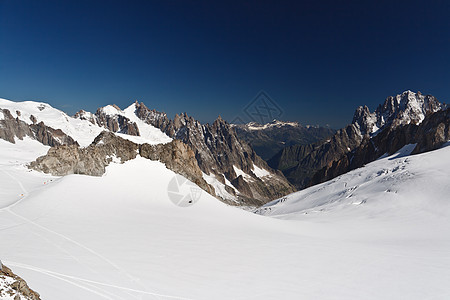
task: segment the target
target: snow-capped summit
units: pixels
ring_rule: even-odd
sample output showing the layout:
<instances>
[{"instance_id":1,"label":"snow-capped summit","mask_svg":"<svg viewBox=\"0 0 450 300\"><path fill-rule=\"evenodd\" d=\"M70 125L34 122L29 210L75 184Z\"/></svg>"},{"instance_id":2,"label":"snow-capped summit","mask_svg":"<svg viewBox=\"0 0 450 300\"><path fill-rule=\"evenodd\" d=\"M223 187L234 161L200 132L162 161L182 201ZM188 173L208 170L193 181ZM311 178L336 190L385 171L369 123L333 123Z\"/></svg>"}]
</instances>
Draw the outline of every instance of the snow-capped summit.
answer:
<instances>
[{"instance_id":1,"label":"snow-capped summit","mask_svg":"<svg viewBox=\"0 0 450 300\"><path fill-rule=\"evenodd\" d=\"M414 124L418 125L423 121L426 115L440 110L446 107L446 105L439 102L434 96L428 95L423 95L419 92L415 93L409 90L395 96L389 96L381 106L380 104L372 114L366 105L358 107L354 114L353 123L358 127L362 134L373 134L388 125L392 125L395 127L401 125Z\"/></svg>"}]
</instances>

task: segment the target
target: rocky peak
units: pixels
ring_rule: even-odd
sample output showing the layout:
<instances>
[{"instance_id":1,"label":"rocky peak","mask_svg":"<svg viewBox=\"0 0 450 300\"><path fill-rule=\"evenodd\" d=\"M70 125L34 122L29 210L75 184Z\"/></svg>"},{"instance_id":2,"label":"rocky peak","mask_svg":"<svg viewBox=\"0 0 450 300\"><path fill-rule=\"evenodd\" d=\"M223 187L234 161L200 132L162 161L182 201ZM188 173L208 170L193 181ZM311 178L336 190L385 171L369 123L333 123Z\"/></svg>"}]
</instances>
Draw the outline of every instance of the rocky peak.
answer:
<instances>
[{"instance_id":1,"label":"rocky peak","mask_svg":"<svg viewBox=\"0 0 450 300\"><path fill-rule=\"evenodd\" d=\"M80 110L73 116L74 118L82 120L86 120L90 122L95 125L97 124L97 119L95 115L90 112L84 111L85 110Z\"/></svg>"},{"instance_id":2,"label":"rocky peak","mask_svg":"<svg viewBox=\"0 0 450 300\"><path fill-rule=\"evenodd\" d=\"M412 123L417 125L421 123L428 114L438 111L446 107L445 104L440 103L434 96L428 95L424 95L419 92L415 93L408 90L399 95L387 97L383 104L380 104L373 113L370 112L367 106L359 106L355 112L352 123L355 124L360 131L362 135L369 134L375 134L381 129L387 126L395 126L404 125Z\"/></svg>"},{"instance_id":3,"label":"rocky peak","mask_svg":"<svg viewBox=\"0 0 450 300\"><path fill-rule=\"evenodd\" d=\"M429 115L444 109L447 105L439 103L434 96L406 91L399 95L387 97L383 104L379 105L375 112L371 112L367 106L361 106L356 109L351 124L340 130L327 141L310 148L299 148L285 149L270 162L274 166L285 166L284 173L286 177L300 189L308 186L313 183L318 183L331 178L340 172L331 170L347 170L348 164L341 161L341 157L352 157L353 165L360 161L368 162L362 159L355 159L353 153L365 145L373 145L374 141L379 139L389 132L397 132L378 144L378 149L386 149L386 145L396 145L408 141L412 144L411 134L407 135L403 130L394 131L407 125L418 126ZM376 159L378 153L371 156L365 152L361 157ZM440 132L437 136L444 136Z\"/></svg>"},{"instance_id":4,"label":"rocky peak","mask_svg":"<svg viewBox=\"0 0 450 300\"><path fill-rule=\"evenodd\" d=\"M117 105L113 104L97 109L95 116L96 123L100 126L105 128L113 132L117 132L135 136L140 136L139 128L136 123L131 121L130 119L123 115L123 112Z\"/></svg>"},{"instance_id":5,"label":"rocky peak","mask_svg":"<svg viewBox=\"0 0 450 300\"><path fill-rule=\"evenodd\" d=\"M369 108L365 105L364 106L360 106L356 109L352 122L360 131L362 135L369 134L373 132L374 132L374 127L376 123L376 117L375 113L370 113L370 112Z\"/></svg>"}]
</instances>

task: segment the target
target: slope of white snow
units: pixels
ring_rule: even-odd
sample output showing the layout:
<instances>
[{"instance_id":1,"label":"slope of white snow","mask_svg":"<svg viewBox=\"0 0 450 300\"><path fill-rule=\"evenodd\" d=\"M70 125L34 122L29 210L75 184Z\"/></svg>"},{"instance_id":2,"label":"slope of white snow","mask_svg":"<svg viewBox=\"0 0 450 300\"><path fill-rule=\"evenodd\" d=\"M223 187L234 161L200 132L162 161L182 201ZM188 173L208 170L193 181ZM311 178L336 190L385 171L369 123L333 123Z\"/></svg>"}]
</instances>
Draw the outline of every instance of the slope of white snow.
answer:
<instances>
[{"instance_id":1,"label":"slope of white snow","mask_svg":"<svg viewBox=\"0 0 450 300\"><path fill-rule=\"evenodd\" d=\"M417 155L409 156L415 145L410 143L391 156L382 158L363 167L340 176L332 180L287 196L267 204L259 209L260 213L279 217L284 219L323 218L328 218L335 215L339 210L339 218L343 215L360 217L368 215L379 218L395 218L408 215L411 211L414 215L418 209L439 215L450 215L450 202L444 193L450 193L450 146L431 152Z\"/></svg>"},{"instance_id":2,"label":"slope of white snow","mask_svg":"<svg viewBox=\"0 0 450 300\"><path fill-rule=\"evenodd\" d=\"M131 120L131 121L136 123L139 129L140 133L140 137L135 137L127 136L128 139L134 138L131 140L137 143L149 143L153 144L168 143L172 141L172 138L169 137L159 129L151 125L146 123L137 117L135 113L136 109L135 103L134 103L124 110L123 111L123 115Z\"/></svg>"},{"instance_id":3,"label":"slope of white snow","mask_svg":"<svg viewBox=\"0 0 450 300\"><path fill-rule=\"evenodd\" d=\"M72 175L61 178L52 178L36 172L29 172L22 166L24 160L9 158L1 160L0 188L12 191L0 209L0 259L46 299L323 299L447 299L450 295L450 213L449 208L450 146L436 151L409 157L387 157L334 180L289 196L266 207L264 213L275 218L257 215L227 206L205 192L201 193L199 201L192 206L183 208L172 203L168 195L169 185L175 175L161 163L140 158L121 164L111 164L103 177ZM15 153L18 158L25 149L19 144ZM1 143L0 157L9 155L5 149Z\"/></svg>"},{"instance_id":4,"label":"slope of white snow","mask_svg":"<svg viewBox=\"0 0 450 300\"><path fill-rule=\"evenodd\" d=\"M226 190L226 186L230 187L231 188L236 192L234 193L239 193L229 181L225 178L226 184L224 184L218 180L216 179L214 174L210 174L208 175L204 173L203 172L202 176L205 181L214 188L216 196L218 196L222 198L222 199L229 200L236 202L237 202L237 197L231 194Z\"/></svg>"},{"instance_id":5,"label":"slope of white snow","mask_svg":"<svg viewBox=\"0 0 450 300\"><path fill-rule=\"evenodd\" d=\"M271 176L271 173L268 171L255 165L253 165L253 172L257 177L261 178L269 176Z\"/></svg>"}]
</instances>

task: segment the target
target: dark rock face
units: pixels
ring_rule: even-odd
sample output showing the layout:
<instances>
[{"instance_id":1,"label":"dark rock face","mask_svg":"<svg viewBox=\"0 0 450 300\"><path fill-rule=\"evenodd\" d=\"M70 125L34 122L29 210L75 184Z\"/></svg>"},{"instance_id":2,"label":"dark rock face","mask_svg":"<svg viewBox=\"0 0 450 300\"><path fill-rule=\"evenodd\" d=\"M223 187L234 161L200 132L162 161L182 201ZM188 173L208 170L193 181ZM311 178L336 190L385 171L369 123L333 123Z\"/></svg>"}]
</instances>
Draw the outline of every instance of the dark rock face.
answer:
<instances>
[{"instance_id":1,"label":"dark rock face","mask_svg":"<svg viewBox=\"0 0 450 300\"><path fill-rule=\"evenodd\" d=\"M105 128L113 132L118 132L134 136L140 136L139 129L136 123L131 121L127 117L120 115L114 115L112 116L107 114L100 108L96 111L95 117L96 123L100 126ZM117 106L113 105L117 110L121 110Z\"/></svg>"},{"instance_id":2,"label":"dark rock face","mask_svg":"<svg viewBox=\"0 0 450 300\"><path fill-rule=\"evenodd\" d=\"M59 129L54 129L45 125L43 122L36 124L36 119L33 115L29 118L33 121L33 124L29 125L23 121L13 117L8 109L3 109L4 120L0 120L0 138L12 143L15 143L15 139L16 137L21 140L26 136L33 138L45 145L52 146L56 146L65 144L68 145L78 145L78 143Z\"/></svg>"},{"instance_id":3,"label":"dark rock face","mask_svg":"<svg viewBox=\"0 0 450 300\"><path fill-rule=\"evenodd\" d=\"M168 119L167 115L147 108L143 103L135 103L136 108L135 113L140 119L147 123L160 129L169 136L179 140L190 146L194 150L198 165L203 172L207 174L214 174L219 181L225 176L232 183L238 176L233 167L233 165L249 175L253 174L252 178L246 181L249 188L239 185L239 196L246 204L248 199L257 199L258 203L262 204L279 197L295 191L295 190L284 177L282 173L274 170L267 165L246 142L239 139L231 126L219 117L213 124L207 124L203 125L198 121L184 113L180 115L177 114L173 120ZM252 173L255 165L271 173L270 179L261 179Z\"/></svg>"},{"instance_id":4,"label":"dark rock face","mask_svg":"<svg viewBox=\"0 0 450 300\"><path fill-rule=\"evenodd\" d=\"M392 155L403 147L409 144L416 144L411 154L416 154L437 149L450 140L450 108L430 114L418 125L412 123L395 127L387 127L375 136L366 138L354 151L347 153L330 165L326 166L317 172L311 180L311 184L315 184L323 182L343 174L349 171L363 166L377 159L384 154Z\"/></svg>"},{"instance_id":5,"label":"dark rock face","mask_svg":"<svg viewBox=\"0 0 450 300\"><path fill-rule=\"evenodd\" d=\"M206 182L202 177L202 173L197 164L194 153L186 144L176 140L166 144L151 145L145 144L139 145L125 139L119 137L108 131L104 131L100 135L96 137L92 144L85 148L81 148L76 145L63 145L51 148L46 155L39 158L28 166L32 169L58 176L62 176L70 174L82 174L94 176L100 176L104 174L106 166L110 164L114 158L120 159L122 163L135 158L138 154L146 158L164 163L166 167L177 173L182 175L198 185L209 193L214 195L214 190Z\"/></svg>"},{"instance_id":6,"label":"dark rock face","mask_svg":"<svg viewBox=\"0 0 450 300\"><path fill-rule=\"evenodd\" d=\"M412 125L418 125L426 121L426 117L446 108L446 105L439 102L431 95L424 96L420 92L416 93L407 91L394 97L388 97L382 105L378 106L375 112L371 113L367 106L360 106L355 112L352 123L339 131L328 141L306 147L295 146L286 148L279 153L269 162L272 167L281 169L289 180L299 189L330 179L354 167L374 160L385 153L393 153L392 149L396 151L408 143L414 143L416 136ZM445 134L445 129L435 133L435 139L440 140ZM434 141L429 141L429 145L435 145ZM372 153L370 148L379 149ZM387 150L380 154L382 150Z\"/></svg>"},{"instance_id":7,"label":"dark rock face","mask_svg":"<svg viewBox=\"0 0 450 300\"><path fill-rule=\"evenodd\" d=\"M116 105L111 105L116 111L117 109L117 114L109 114L105 112L104 108L98 108L95 114L81 110L72 117L79 119L88 121L95 125L105 128L112 132L116 132L130 135L135 136L140 136L139 128L135 122L133 122L128 118L118 113L122 110Z\"/></svg>"},{"instance_id":8,"label":"dark rock face","mask_svg":"<svg viewBox=\"0 0 450 300\"><path fill-rule=\"evenodd\" d=\"M12 272L9 268L5 266L0 264L0 281L7 279L12 280L12 284L7 284L5 288L0 290L0 298L6 297L10 297L14 296L14 299L38 300L40 300L40 295L36 292L29 288L27 284L23 279Z\"/></svg>"},{"instance_id":9,"label":"dark rock face","mask_svg":"<svg viewBox=\"0 0 450 300\"><path fill-rule=\"evenodd\" d=\"M271 166L280 168L284 173L287 179L299 189L306 187L309 184L313 174L318 170L338 159L344 154L356 148L361 142L363 138L355 125L351 124L344 128L339 130L332 136L330 140L323 143L315 144L307 146L298 146L288 147L275 156L270 162Z\"/></svg>"},{"instance_id":10,"label":"dark rock face","mask_svg":"<svg viewBox=\"0 0 450 300\"><path fill-rule=\"evenodd\" d=\"M15 137L16 137L22 140L25 136L35 137L29 125L22 121L13 117L8 109L2 109L2 111L4 118L3 120L0 120L0 138L12 143L15 143Z\"/></svg>"},{"instance_id":11,"label":"dark rock face","mask_svg":"<svg viewBox=\"0 0 450 300\"><path fill-rule=\"evenodd\" d=\"M285 147L297 145L308 145L320 141L333 135L335 131L329 128L323 127L307 126L303 126L299 124L300 123L276 121L263 125L255 123L241 124L232 124L232 126L236 131L238 137L251 145L257 154L262 158L267 161L270 159Z\"/></svg>"}]
</instances>

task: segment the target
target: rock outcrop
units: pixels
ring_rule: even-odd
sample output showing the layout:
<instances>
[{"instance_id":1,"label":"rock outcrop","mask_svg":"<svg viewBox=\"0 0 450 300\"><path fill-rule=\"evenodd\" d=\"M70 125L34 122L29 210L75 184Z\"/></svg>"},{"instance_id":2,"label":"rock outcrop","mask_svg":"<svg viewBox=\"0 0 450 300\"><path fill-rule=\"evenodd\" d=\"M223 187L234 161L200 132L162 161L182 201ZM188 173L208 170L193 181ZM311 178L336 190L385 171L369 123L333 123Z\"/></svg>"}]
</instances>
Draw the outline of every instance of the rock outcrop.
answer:
<instances>
[{"instance_id":1,"label":"rock outcrop","mask_svg":"<svg viewBox=\"0 0 450 300\"><path fill-rule=\"evenodd\" d=\"M135 136L140 136L139 128L136 123L131 121L130 119L125 116L118 113L122 111L117 105L113 104L105 107L98 108L95 114L81 110L74 115L73 117L77 119L86 120L94 124L107 129L112 132L116 132L130 135Z\"/></svg>"},{"instance_id":2,"label":"rock outcrop","mask_svg":"<svg viewBox=\"0 0 450 300\"><path fill-rule=\"evenodd\" d=\"M185 177L198 185L210 194L214 195L214 191L212 187L207 184L197 163L194 152L185 144L180 141L174 140L170 143L154 145L144 144L137 144L117 136L113 133L108 131L103 131L100 135L96 137L92 144L85 148L81 148L76 145L62 145L50 148L46 155L39 158L29 165L30 168L57 176L62 176L70 174L82 174L94 176L100 176L104 174L107 166L115 159L122 163L135 158L138 154L145 158L159 161L165 164L167 168Z\"/></svg>"},{"instance_id":3,"label":"rock outcrop","mask_svg":"<svg viewBox=\"0 0 450 300\"><path fill-rule=\"evenodd\" d=\"M0 261L0 299L29 300L40 300L40 295L36 292L31 289L23 279L12 272L11 269L1 264Z\"/></svg>"},{"instance_id":4,"label":"rock outcrop","mask_svg":"<svg viewBox=\"0 0 450 300\"><path fill-rule=\"evenodd\" d=\"M34 124L28 124L18 118L14 118L8 109L2 109L3 117L0 121L0 138L12 143L15 143L15 139L17 138L21 140L26 136L35 139L45 145L52 146L56 146L65 144L68 145L78 145L78 143L59 129L55 129L47 126L42 122L36 123L36 119L32 114L30 119ZM21 115L19 111L16 111L17 115Z\"/></svg>"}]
</instances>

